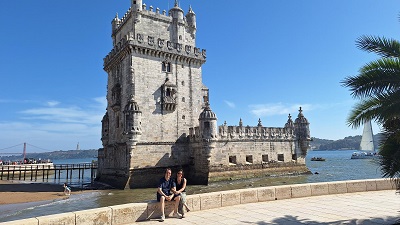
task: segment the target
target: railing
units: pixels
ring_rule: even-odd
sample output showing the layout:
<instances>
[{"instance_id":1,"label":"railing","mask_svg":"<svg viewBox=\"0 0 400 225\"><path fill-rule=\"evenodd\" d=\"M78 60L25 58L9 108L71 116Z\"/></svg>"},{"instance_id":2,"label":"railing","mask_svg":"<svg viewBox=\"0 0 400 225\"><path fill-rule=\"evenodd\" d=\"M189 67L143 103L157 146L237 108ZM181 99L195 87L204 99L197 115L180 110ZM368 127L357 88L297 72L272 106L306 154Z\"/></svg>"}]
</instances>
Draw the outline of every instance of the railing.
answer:
<instances>
[{"instance_id":1,"label":"railing","mask_svg":"<svg viewBox=\"0 0 400 225\"><path fill-rule=\"evenodd\" d=\"M31 164L9 165L0 165L0 180L6 179L7 180L13 179L24 180L28 179L33 180L37 180L41 175L43 180L49 179L49 175L54 175L54 179L61 179L61 172L64 171L66 172L66 179L72 179L74 174L78 176L78 179L83 179L84 177L85 170L90 170L90 177L92 182L96 176L97 168L97 163L70 164L61 164L45 163L43 164ZM78 174L72 173L74 170L78 170Z\"/></svg>"}]
</instances>

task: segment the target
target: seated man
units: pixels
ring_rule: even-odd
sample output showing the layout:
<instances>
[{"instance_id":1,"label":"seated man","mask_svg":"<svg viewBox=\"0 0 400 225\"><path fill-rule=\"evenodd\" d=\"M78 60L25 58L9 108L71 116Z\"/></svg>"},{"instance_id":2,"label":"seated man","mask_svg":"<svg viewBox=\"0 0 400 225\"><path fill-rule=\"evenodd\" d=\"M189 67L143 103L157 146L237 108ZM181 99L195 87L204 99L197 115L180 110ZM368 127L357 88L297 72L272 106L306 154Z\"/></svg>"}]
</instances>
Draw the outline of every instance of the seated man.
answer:
<instances>
[{"instance_id":1,"label":"seated man","mask_svg":"<svg viewBox=\"0 0 400 225\"><path fill-rule=\"evenodd\" d=\"M175 201L174 208L174 217L181 218L183 217L176 211L178 211L178 207L180 200L180 196L175 196L173 192L174 189L175 191L176 186L175 182L171 178L171 174L172 172L170 168L167 168L165 171L164 177L160 179L157 192L157 199L160 203L160 207L162 214L160 221L164 221L165 219L165 215L164 211L165 205L165 201Z\"/></svg>"}]
</instances>

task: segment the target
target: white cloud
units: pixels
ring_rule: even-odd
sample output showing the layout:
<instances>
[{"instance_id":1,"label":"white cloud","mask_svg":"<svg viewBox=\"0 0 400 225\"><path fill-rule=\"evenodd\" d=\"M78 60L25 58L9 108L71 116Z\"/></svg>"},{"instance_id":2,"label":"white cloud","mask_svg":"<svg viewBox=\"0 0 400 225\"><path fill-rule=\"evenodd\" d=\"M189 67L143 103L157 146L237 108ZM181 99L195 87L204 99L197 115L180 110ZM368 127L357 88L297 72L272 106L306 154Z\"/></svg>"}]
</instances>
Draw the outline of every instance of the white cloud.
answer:
<instances>
[{"instance_id":1,"label":"white cloud","mask_svg":"<svg viewBox=\"0 0 400 225\"><path fill-rule=\"evenodd\" d=\"M234 103L227 100L224 100L224 102L229 106L227 107L234 108L235 108L235 104Z\"/></svg>"},{"instance_id":2,"label":"white cloud","mask_svg":"<svg viewBox=\"0 0 400 225\"><path fill-rule=\"evenodd\" d=\"M47 104L48 106L53 107L59 104L61 102L55 101L48 101Z\"/></svg>"},{"instance_id":3,"label":"white cloud","mask_svg":"<svg viewBox=\"0 0 400 225\"><path fill-rule=\"evenodd\" d=\"M291 104L275 103L271 103L269 104L265 104L249 105L250 111L252 114L258 117L272 116L277 115L283 115L294 114L292 113L298 112L300 106L303 110L307 110L308 111L313 109L312 105L308 104Z\"/></svg>"}]
</instances>

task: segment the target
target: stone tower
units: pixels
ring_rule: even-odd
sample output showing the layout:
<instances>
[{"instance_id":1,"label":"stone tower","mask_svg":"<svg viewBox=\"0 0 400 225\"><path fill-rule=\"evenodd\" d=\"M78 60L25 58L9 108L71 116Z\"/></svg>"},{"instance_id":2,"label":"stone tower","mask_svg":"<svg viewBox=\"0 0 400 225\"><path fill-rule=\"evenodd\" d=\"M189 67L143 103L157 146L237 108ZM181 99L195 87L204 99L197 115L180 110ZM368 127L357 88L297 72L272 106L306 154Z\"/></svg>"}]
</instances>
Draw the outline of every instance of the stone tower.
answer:
<instances>
[{"instance_id":1,"label":"stone tower","mask_svg":"<svg viewBox=\"0 0 400 225\"><path fill-rule=\"evenodd\" d=\"M103 147L99 152L99 166L98 179L118 187L128 188L148 185L142 178L147 178L149 174L155 173L154 179L158 181L160 172L166 167L178 167L182 165L188 165L192 153L185 142L189 128L199 126L199 116L208 101L208 89L202 84L202 66L206 61L206 51L196 47L196 16L191 7L185 16L177 1L167 15L166 10L154 9L152 5L148 7L140 0L131 0L131 7L120 19L118 13L111 22L113 50L104 58L104 70L108 73L107 94L107 109L102 121L102 139Z\"/></svg>"},{"instance_id":2,"label":"stone tower","mask_svg":"<svg viewBox=\"0 0 400 225\"><path fill-rule=\"evenodd\" d=\"M192 8L185 14L176 0L173 7L168 12L145 4L140 0L131 0L131 7L121 18L117 15L111 21L113 49L104 59L104 70L108 73L107 94L107 108L102 121L102 147L98 152L98 170L97 179L118 188L155 187L167 167L174 169L183 168L190 184L205 184L217 180L259 176L301 173L309 172L304 162L310 139L309 124L300 107L298 116L293 123L290 115L284 127L264 127L259 118L257 126L243 125L241 118L238 125L229 126L225 123L217 128L217 117L210 107L209 90L202 82L202 66L206 61L206 50L196 47L197 18Z\"/></svg>"}]
</instances>

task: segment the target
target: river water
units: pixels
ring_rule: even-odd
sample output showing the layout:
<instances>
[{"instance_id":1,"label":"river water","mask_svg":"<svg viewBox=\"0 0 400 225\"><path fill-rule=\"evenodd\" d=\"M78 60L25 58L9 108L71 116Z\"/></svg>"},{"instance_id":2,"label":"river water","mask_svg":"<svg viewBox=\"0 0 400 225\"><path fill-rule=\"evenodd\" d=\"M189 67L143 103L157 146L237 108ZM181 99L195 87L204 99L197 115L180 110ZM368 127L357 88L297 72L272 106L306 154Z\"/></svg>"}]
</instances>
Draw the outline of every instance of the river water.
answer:
<instances>
[{"instance_id":1,"label":"river water","mask_svg":"<svg viewBox=\"0 0 400 225\"><path fill-rule=\"evenodd\" d=\"M350 159L353 150L341 150L339 151L331 150L329 151L309 151L306 160L306 165L313 174L307 175L255 178L251 179L220 182L216 182L207 186L201 185L189 185L187 188L187 194L194 194L236 189L293 184L322 182L348 180L366 179L381 178L381 172L376 161L368 159ZM34 217L81 210L108 206L136 202L144 202L155 199L156 188L149 188L145 189L121 190L107 190L99 192L92 192L76 195L71 195L70 198L62 200L18 204L6 205L0 205L0 222ZM90 173L85 173L85 179L67 180L63 177L59 180L49 180L48 182L59 184L66 182L76 187L81 187L90 182ZM88 163L94 159L88 159L60 160L54 160L54 164L71 163ZM311 157L321 157L326 159L326 161L311 161Z\"/></svg>"}]
</instances>

